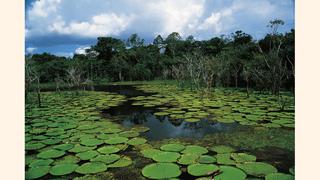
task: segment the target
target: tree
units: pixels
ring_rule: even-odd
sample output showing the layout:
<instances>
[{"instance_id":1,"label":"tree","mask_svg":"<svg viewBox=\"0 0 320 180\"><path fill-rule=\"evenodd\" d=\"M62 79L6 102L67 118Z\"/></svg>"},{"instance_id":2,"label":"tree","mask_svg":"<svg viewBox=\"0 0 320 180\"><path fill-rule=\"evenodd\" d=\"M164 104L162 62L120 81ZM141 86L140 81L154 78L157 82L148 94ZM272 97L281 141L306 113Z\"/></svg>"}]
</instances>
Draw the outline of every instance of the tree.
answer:
<instances>
[{"instance_id":1,"label":"tree","mask_svg":"<svg viewBox=\"0 0 320 180\"><path fill-rule=\"evenodd\" d=\"M127 40L126 45L131 48L134 48L143 46L144 42L144 39L142 39L136 34L132 34Z\"/></svg>"}]
</instances>

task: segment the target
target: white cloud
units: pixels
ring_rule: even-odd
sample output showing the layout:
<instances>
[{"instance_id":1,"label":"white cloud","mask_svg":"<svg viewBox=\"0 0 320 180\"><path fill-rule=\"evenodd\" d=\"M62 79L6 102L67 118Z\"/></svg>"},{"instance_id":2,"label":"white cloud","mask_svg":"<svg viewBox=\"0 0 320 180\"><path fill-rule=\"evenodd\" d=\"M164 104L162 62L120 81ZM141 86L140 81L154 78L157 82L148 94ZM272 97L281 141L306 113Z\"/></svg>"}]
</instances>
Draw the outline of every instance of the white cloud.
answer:
<instances>
[{"instance_id":1,"label":"white cloud","mask_svg":"<svg viewBox=\"0 0 320 180\"><path fill-rule=\"evenodd\" d=\"M75 50L75 54L84 54L85 55L86 54L86 50L91 48L89 47L80 47Z\"/></svg>"},{"instance_id":2,"label":"white cloud","mask_svg":"<svg viewBox=\"0 0 320 180\"><path fill-rule=\"evenodd\" d=\"M28 53L32 53L38 48L34 47L28 47L27 49L26 47L26 52Z\"/></svg>"},{"instance_id":3,"label":"white cloud","mask_svg":"<svg viewBox=\"0 0 320 180\"><path fill-rule=\"evenodd\" d=\"M34 18L41 17L39 18L44 18L48 17L49 14L56 12L58 7L61 2L61 0L38 0L34 2L33 3L32 8L28 13L29 17Z\"/></svg>"}]
</instances>

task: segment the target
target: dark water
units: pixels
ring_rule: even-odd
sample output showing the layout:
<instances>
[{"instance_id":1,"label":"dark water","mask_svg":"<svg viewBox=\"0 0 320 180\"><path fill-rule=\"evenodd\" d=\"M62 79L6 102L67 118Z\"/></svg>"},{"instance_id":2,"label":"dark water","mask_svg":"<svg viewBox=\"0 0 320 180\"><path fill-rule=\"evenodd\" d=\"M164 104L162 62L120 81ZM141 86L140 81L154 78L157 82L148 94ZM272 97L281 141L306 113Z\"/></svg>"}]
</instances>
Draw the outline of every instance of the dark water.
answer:
<instances>
[{"instance_id":1,"label":"dark water","mask_svg":"<svg viewBox=\"0 0 320 180\"><path fill-rule=\"evenodd\" d=\"M218 133L231 131L239 125L238 123L224 123L214 122L204 119L198 122L186 122L182 119L174 120L171 119L167 116L156 116L152 114L158 111L157 108L162 106L151 107L135 106L131 104L135 101L129 100L119 106L110 108L102 111L103 114L114 116L122 116L120 123L125 127L132 127L135 125L142 125L151 129L147 132L142 134L148 139L151 140L159 140L169 138L189 137L194 138L199 138L203 137L208 134L213 133ZM141 96L149 96L155 93L146 93L142 91L137 90L132 86L126 85L116 86L95 87L95 90L105 90L109 92L113 92L130 97Z\"/></svg>"}]
</instances>

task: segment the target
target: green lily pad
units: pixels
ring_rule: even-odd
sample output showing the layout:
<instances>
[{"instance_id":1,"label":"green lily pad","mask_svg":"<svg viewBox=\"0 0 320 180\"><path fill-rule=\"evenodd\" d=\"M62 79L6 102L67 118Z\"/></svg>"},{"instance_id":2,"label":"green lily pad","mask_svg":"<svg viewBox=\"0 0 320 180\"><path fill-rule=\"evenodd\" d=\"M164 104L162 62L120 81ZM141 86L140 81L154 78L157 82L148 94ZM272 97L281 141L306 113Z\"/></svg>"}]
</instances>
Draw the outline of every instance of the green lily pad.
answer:
<instances>
[{"instance_id":1,"label":"green lily pad","mask_svg":"<svg viewBox=\"0 0 320 180\"><path fill-rule=\"evenodd\" d=\"M119 136L126 137L126 138L130 138L139 136L139 133L135 131L124 131L120 133L119 132Z\"/></svg>"},{"instance_id":2,"label":"green lily pad","mask_svg":"<svg viewBox=\"0 0 320 180\"><path fill-rule=\"evenodd\" d=\"M49 173L50 166L35 166L37 167L33 167L29 168L25 175L26 179L34 179L39 178L43 176L44 176Z\"/></svg>"},{"instance_id":3,"label":"green lily pad","mask_svg":"<svg viewBox=\"0 0 320 180\"><path fill-rule=\"evenodd\" d=\"M231 154L229 153L226 153L222 154L217 154L216 156L217 162L218 164L229 165L235 165L236 163L235 161L231 159Z\"/></svg>"},{"instance_id":4,"label":"green lily pad","mask_svg":"<svg viewBox=\"0 0 320 180\"><path fill-rule=\"evenodd\" d=\"M155 155L159 153L164 152L162 151L157 149L149 148L148 149L142 150L141 153L142 153L144 157L149 158L151 158Z\"/></svg>"},{"instance_id":5,"label":"green lily pad","mask_svg":"<svg viewBox=\"0 0 320 180\"><path fill-rule=\"evenodd\" d=\"M215 146L210 149L211 150L218 153L230 153L235 151L235 149L231 147L222 145L218 145L220 146Z\"/></svg>"},{"instance_id":6,"label":"green lily pad","mask_svg":"<svg viewBox=\"0 0 320 180\"><path fill-rule=\"evenodd\" d=\"M55 161L51 159L35 159L37 160L33 160L29 165L30 167L43 166L48 166Z\"/></svg>"},{"instance_id":7,"label":"green lily pad","mask_svg":"<svg viewBox=\"0 0 320 180\"><path fill-rule=\"evenodd\" d=\"M76 145L71 149L67 151L71 152L76 153L84 152L90 150L92 150L96 148L95 146L83 146L78 144Z\"/></svg>"},{"instance_id":8,"label":"green lily pad","mask_svg":"<svg viewBox=\"0 0 320 180\"><path fill-rule=\"evenodd\" d=\"M103 144L104 142L101 140L93 138L85 138L87 139L82 139L80 143L81 144L87 146L95 146Z\"/></svg>"},{"instance_id":9,"label":"green lily pad","mask_svg":"<svg viewBox=\"0 0 320 180\"><path fill-rule=\"evenodd\" d=\"M188 173L194 176L203 176L212 174L220 169L219 168L219 167L215 165L211 164L191 164L193 165L189 165L187 168Z\"/></svg>"},{"instance_id":10,"label":"green lily pad","mask_svg":"<svg viewBox=\"0 0 320 180\"><path fill-rule=\"evenodd\" d=\"M265 176L265 180L294 180L294 176L289 174L279 173L273 173L269 174Z\"/></svg>"},{"instance_id":11,"label":"green lily pad","mask_svg":"<svg viewBox=\"0 0 320 180\"><path fill-rule=\"evenodd\" d=\"M161 150L166 151L179 152L185 149L185 146L180 144L175 144L177 143L173 144L174 143L170 144L166 144L160 147Z\"/></svg>"},{"instance_id":12,"label":"green lily pad","mask_svg":"<svg viewBox=\"0 0 320 180\"><path fill-rule=\"evenodd\" d=\"M155 161L160 162L176 162L177 160L180 156L180 154L175 152L162 152L160 153L156 154L151 158Z\"/></svg>"},{"instance_id":13,"label":"green lily pad","mask_svg":"<svg viewBox=\"0 0 320 180\"><path fill-rule=\"evenodd\" d=\"M143 176L144 176L151 179L168 179L177 177L181 175L181 172L179 166L175 164L171 163L154 163L146 166L142 169L142 172Z\"/></svg>"},{"instance_id":14,"label":"green lily pad","mask_svg":"<svg viewBox=\"0 0 320 180\"><path fill-rule=\"evenodd\" d=\"M111 164L107 166L112 168L115 167L125 167L131 165L133 163L130 157L124 156L122 157L118 160L112 164Z\"/></svg>"},{"instance_id":15,"label":"green lily pad","mask_svg":"<svg viewBox=\"0 0 320 180\"><path fill-rule=\"evenodd\" d=\"M234 179L239 180L243 180L245 179L247 175L242 170L235 167L229 166L219 166L220 170L222 173L214 177L215 180L232 180Z\"/></svg>"},{"instance_id":16,"label":"green lily pad","mask_svg":"<svg viewBox=\"0 0 320 180\"><path fill-rule=\"evenodd\" d=\"M73 144L59 144L61 145L57 145L53 147L55 149L65 151L72 149L74 146Z\"/></svg>"},{"instance_id":17,"label":"green lily pad","mask_svg":"<svg viewBox=\"0 0 320 180\"><path fill-rule=\"evenodd\" d=\"M199 155L208 153L208 150L205 148L200 146L192 145L188 145L190 146L186 146L186 148L180 153L187 154L199 154Z\"/></svg>"},{"instance_id":18,"label":"green lily pad","mask_svg":"<svg viewBox=\"0 0 320 180\"><path fill-rule=\"evenodd\" d=\"M192 123L194 122L198 122L201 120L198 118L188 118L184 120L184 121Z\"/></svg>"},{"instance_id":19,"label":"green lily pad","mask_svg":"<svg viewBox=\"0 0 320 180\"><path fill-rule=\"evenodd\" d=\"M43 151L38 154L37 155L38 158L47 159L53 158L57 158L62 156L66 153L63 151L52 149L48 149L50 150Z\"/></svg>"},{"instance_id":20,"label":"green lily pad","mask_svg":"<svg viewBox=\"0 0 320 180\"><path fill-rule=\"evenodd\" d=\"M75 164L79 162L80 160L79 158L73 155L68 155L66 156L65 156L60 159L55 160L54 164L53 162L54 165L63 164Z\"/></svg>"},{"instance_id":21,"label":"green lily pad","mask_svg":"<svg viewBox=\"0 0 320 180\"><path fill-rule=\"evenodd\" d=\"M82 160L88 160L97 156L98 155L100 154L96 151L90 150L91 151L82 152L75 155L80 158Z\"/></svg>"},{"instance_id":22,"label":"green lily pad","mask_svg":"<svg viewBox=\"0 0 320 180\"><path fill-rule=\"evenodd\" d=\"M25 149L28 150L37 150L42 148L46 146L45 144L38 142L29 142L25 144Z\"/></svg>"},{"instance_id":23,"label":"green lily pad","mask_svg":"<svg viewBox=\"0 0 320 180\"><path fill-rule=\"evenodd\" d=\"M106 163L104 164L109 164L114 162L120 159L120 156L116 154L109 154L105 155L99 155L94 158L93 158L89 161L93 162L96 161Z\"/></svg>"},{"instance_id":24,"label":"green lily pad","mask_svg":"<svg viewBox=\"0 0 320 180\"><path fill-rule=\"evenodd\" d=\"M240 164L236 164L236 166L246 172L247 174L259 177L263 177L267 175L268 174L272 173L276 173L277 171L277 169L273 166L269 164L261 162L245 162L247 163Z\"/></svg>"},{"instance_id":25,"label":"green lily pad","mask_svg":"<svg viewBox=\"0 0 320 180\"><path fill-rule=\"evenodd\" d=\"M150 130L150 128L142 126L136 126L138 127L133 127L131 130L138 132L142 132L140 133L145 132L146 132Z\"/></svg>"},{"instance_id":26,"label":"green lily pad","mask_svg":"<svg viewBox=\"0 0 320 180\"><path fill-rule=\"evenodd\" d=\"M42 141L41 142L47 145L52 145L57 144L61 142L61 139L55 138L49 138L51 139L47 139Z\"/></svg>"},{"instance_id":27,"label":"green lily pad","mask_svg":"<svg viewBox=\"0 0 320 180\"><path fill-rule=\"evenodd\" d=\"M185 165L187 165L195 163L196 161L199 157L199 155L197 154L183 154L178 160L177 162L180 164Z\"/></svg>"},{"instance_id":28,"label":"green lily pad","mask_svg":"<svg viewBox=\"0 0 320 180\"><path fill-rule=\"evenodd\" d=\"M99 152L103 154L109 154L116 153L120 151L120 149L114 146L106 146L102 147L96 150Z\"/></svg>"},{"instance_id":29,"label":"green lily pad","mask_svg":"<svg viewBox=\"0 0 320 180\"><path fill-rule=\"evenodd\" d=\"M199 163L208 164L215 163L217 160L215 157L207 155L201 155L198 160Z\"/></svg>"},{"instance_id":30,"label":"green lily pad","mask_svg":"<svg viewBox=\"0 0 320 180\"><path fill-rule=\"evenodd\" d=\"M111 144L119 144L126 143L128 140L128 138L124 137L113 137L104 141L106 142L104 143Z\"/></svg>"},{"instance_id":31,"label":"green lily pad","mask_svg":"<svg viewBox=\"0 0 320 180\"><path fill-rule=\"evenodd\" d=\"M50 174L57 176L60 176L72 173L73 172L78 168L78 165L77 164L73 164L69 163L70 164L60 164L53 166L50 170Z\"/></svg>"},{"instance_id":32,"label":"green lily pad","mask_svg":"<svg viewBox=\"0 0 320 180\"><path fill-rule=\"evenodd\" d=\"M133 138L128 141L127 144L132 145L139 145L143 144L147 142L147 140L143 138L141 138L135 137L137 138Z\"/></svg>"},{"instance_id":33,"label":"green lily pad","mask_svg":"<svg viewBox=\"0 0 320 180\"><path fill-rule=\"evenodd\" d=\"M103 164L105 163L99 162L87 162L89 163L85 163L80 166L75 170L77 173L84 174L93 174L106 171L107 169L107 165Z\"/></svg>"},{"instance_id":34,"label":"green lily pad","mask_svg":"<svg viewBox=\"0 0 320 180\"><path fill-rule=\"evenodd\" d=\"M256 161L256 157L254 155L250 155L245 153L231 153L231 156L236 162L240 163L247 162L252 162Z\"/></svg>"}]
</instances>

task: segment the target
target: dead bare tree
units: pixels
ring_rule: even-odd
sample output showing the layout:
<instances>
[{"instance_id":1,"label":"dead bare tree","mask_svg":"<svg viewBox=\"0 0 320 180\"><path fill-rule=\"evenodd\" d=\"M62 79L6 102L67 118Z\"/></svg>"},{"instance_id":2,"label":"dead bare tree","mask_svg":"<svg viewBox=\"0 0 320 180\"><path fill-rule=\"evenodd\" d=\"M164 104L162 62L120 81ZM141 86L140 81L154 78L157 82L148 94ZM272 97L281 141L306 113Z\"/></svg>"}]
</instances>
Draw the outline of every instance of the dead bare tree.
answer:
<instances>
[{"instance_id":1,"label":"dead bare tree","mask_svg":"<svg viewBox=\"0 0 320 180\"><path fill-rule=\"evenodd\" d=\"M35 91L37 95L38 107L41 107L41 101L40 78L40 74L33 66L31 61L27 59L26 63L25 64L25 95L27 99L29 94L30 88L30 87L34 82L36 83L35 90Z\"/></svg>"}]
</instances>

